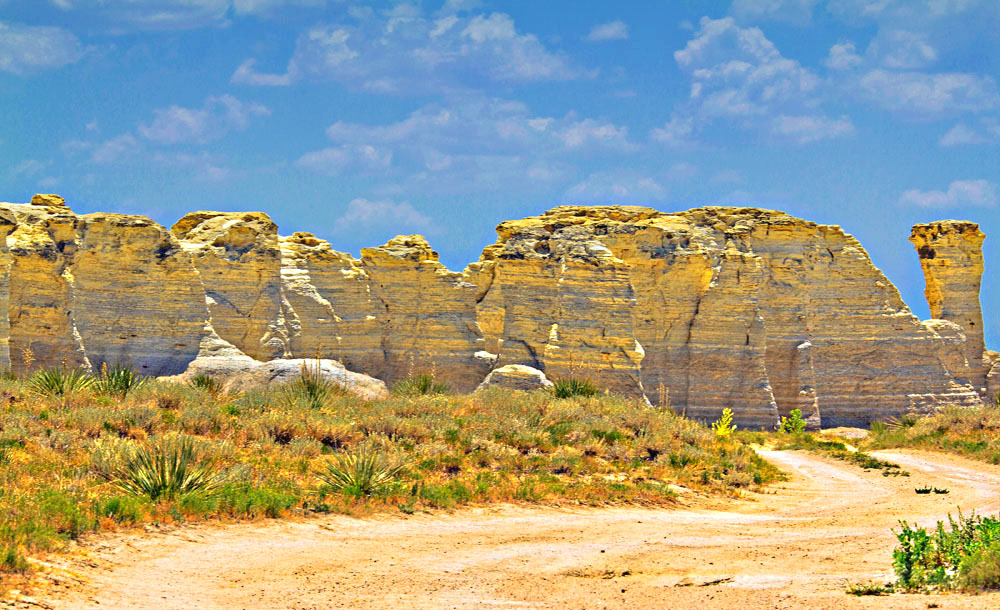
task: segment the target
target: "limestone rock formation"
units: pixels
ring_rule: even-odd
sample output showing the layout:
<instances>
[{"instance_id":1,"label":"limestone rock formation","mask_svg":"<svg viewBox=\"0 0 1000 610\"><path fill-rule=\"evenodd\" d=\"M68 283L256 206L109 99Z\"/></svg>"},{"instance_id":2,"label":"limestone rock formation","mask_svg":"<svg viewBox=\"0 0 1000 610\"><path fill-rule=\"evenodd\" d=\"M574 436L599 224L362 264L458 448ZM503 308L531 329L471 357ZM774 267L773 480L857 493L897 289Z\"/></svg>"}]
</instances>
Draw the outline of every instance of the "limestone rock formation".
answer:
<instances>
[{"instance_id":1,"label":"limestone rock formation","mask_svg":"<svg viewBox=\"0 0 1000 610\"><path fill-rule=\"evenodd\" d=\"M145 217L110 214L76 215L58 195L36 195L29 204L0 204L0 312L0 368L97 367L106 362L127 362L153 375L213 374L233 385L272 382L296 374L304 359L322 360L324 369L377 396L390 384L413 373L431 372L457 392L482 387L546 386L552 377L586 378L605 388L709 421L731 407L739 427L771 427L792 410L800 408L812 427L854 425L951 404L980 405L983 393L1000 393L1000 361L984 347L979 291L983 269L982 234L974 223L947 220L914 227L911 238L922 261L933 320L918 321L857 241L836 226L819 225L778 212L753 208L707 207L671 214L637 206L559 207L535 217L499 224L498 240L460 274L446 269L422 236L399 236L354 258L307 232L280 237L272 220L262 213L195 212L184 217L169 231Z\"/></svg>"},{"instance_id":2,"label":"limestone rock formation","mask_svg":"<svg viewBox=\"0 0 1000 610\"><path fill-rule=\"evenodd\" d=\"M182 383L189 382L195 375L207 375L219 381L224 391L244 390L250 388L275 386L292 381L306 370L311 374L317 374L365 400L385 399L389 394L385 383L378 379L348 370L338 361L323 359L277 359L262 363L237 352L227 357L220 356L200 357L192 362L185 373L166 379Z\"/></svg>"},{"instance_id":3,"label":"limestone rock formation","mask_svg":"<svg viewBox=\"0 0 1000 610\"><path fill-rule=\"evenodd\" d=\"M910 239L917 250L925 278L925 292L932 318L953 322L961 328L965 336L964 349L968 370L954 373L967 377L975 389L984 388L989 365L984 359L985 346L983 320L979 296L984 265L982 247L985 237L976 223L961 221L948 220L914 225Z\"/></svg>"},{"instance_id":4,"label":"limestone rock formation","mask_svg":"<svg viewBox=\"0 0 1000 610\"><path fill-rule=\"evenodd\" d=\"M28 204L0 204L0 227L10 218L15 224L6 239L10 260L8 280L9 364L16 373L26 368L100 366L104 363L128 362L145 373L154 375L180 373L197 354L208 320L203 293L189 257L183 254L176 240L163 227L144 217L113 214L75 215L57 195L38 195Z\"/></svg>"},{"instance_id":5,"label":"limestone rock formation","mask_svg":"<svg viewBox=\"0 0 1000 610\"><path fill-rule=\"evenodd\" d=\"M513 364L493 369L478 387L476 391L494 388L528 391L551 388L554 384L546 376L542 371L525 365Z\"/></svg>"},{"instance_id":6,"label":"limestone rock formation","mask_svg":"<svg viewBox=\"0 0 1000 610\"><path fill-rule=\"evenodd\" d=\"M776 212L751 208L707 207L671 214L634 206L585 207L563 206L538 217L500 224L497 245L486 248L476 271L492 267L490 286L480 303L499 282L506 317L499 344L499 362L531 365L549 373L551 348L574 353L587 365L579 371L621 391L645 394L651 401L697 418L714 419L725 407L733 408L738 426L768 426L797 407L815 426L862 425L911 410L929 410L946 403L977 404L979 398L965 376L957 378L945 363L965 341L954 325L936 329L913 316L893 286L873 264L860 244L838 227L819 225ZM562 279L568 252L587 252L592 281L574 285ZM559 336L560 327L591 324L590 331L575 337ZM630 359L624 342L633 336L640 358ZM638 370L638 380L629 388L622 373ZM600 307L601 298L609 298L610 307Z\"/></svg>"},{"instance_id":7,"label":"limestone rock formation","mask_svg":"<svg viewBox=\"0 0 1000 610\"><path fill-rule=\"evenodd\" d=\"M219 336L253 358L264 361L289 355L288 336L285 324L287 308L283 302L281 279L281 255L278 245L277 227L265 213L194 212L185 216L172 227L171 232L180 242L184 251L190 254L200 277L214 329Z\"/></svg>"}]
</instances>

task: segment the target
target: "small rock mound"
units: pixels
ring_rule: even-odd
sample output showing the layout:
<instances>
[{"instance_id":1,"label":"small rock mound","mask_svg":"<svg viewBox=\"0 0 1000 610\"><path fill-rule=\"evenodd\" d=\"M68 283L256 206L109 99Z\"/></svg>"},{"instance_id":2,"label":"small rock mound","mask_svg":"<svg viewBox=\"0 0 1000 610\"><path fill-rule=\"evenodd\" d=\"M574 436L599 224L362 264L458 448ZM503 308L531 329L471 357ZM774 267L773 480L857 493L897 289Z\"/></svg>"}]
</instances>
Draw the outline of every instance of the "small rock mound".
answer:
<instances>
[{"instance_id":1,"label":"small rock mound","mask_svg":"<svg viewBox=\"0 0 1000 610\"><path fill-rule=\"evenodd\" d=\"M549 388L554 385L552 381L548 380L544 372L529 366L516 364L510 364L498 368L492 371L478 387L476 391L492 388L498 388L529 391Z\"/></svg>"}]
</instances>

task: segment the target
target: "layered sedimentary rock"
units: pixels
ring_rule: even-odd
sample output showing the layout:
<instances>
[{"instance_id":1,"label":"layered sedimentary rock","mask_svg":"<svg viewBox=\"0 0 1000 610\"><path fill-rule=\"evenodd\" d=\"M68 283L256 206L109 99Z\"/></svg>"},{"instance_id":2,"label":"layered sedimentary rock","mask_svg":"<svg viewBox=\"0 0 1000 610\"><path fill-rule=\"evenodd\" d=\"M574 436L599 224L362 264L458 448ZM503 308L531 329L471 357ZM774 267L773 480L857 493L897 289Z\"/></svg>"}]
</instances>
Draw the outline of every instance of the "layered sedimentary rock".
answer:
<instances>
[{"instance_id":1,"label":"layered sedimentary rock","mask_svg":"<svg viewBox=\"0 0 1000 610\"><path fill-rule=\"evenodd\" d=\"M968 349L959 329L952 324L924 324L911 314L895 288L873 264L860 244L838 227L818 225L777 212L750 208L700 208L670 215L639 207L563 207L537 217L498 226L499 242L485 251L482 260L493 265L493 283L511 274L513 280L501 283L507 316L500 346L500 362L533 365L548 373L547 362L538 356L543 328L593 322L592 333L560 348L586 355L590 375L602 380L619 372L601 356L618 350L630 324L607 320L599 307L556 309L551 304L562 283L552 269L560 269L561 245L591 240L611 251L605 261L593 259L593 275L625 276L621 295L630 292L636 303L619 308L631 312L631 326L642 352L640 376L642 390L651 401L700 418L716 418L724 407L733 408L738 425L765 425L797 408L817 426L859 425L912 410L927 410L946 403L976 404L978 400L958 350ZM581 289L577 298L589 299L596 282ZM522 346L527 337L533 338L532 350ZM496 252L514 252L507 260Z\"/></svg>"},{"instance_id":2,"label":"layered sedimentary rock","mask_svg":"<svg viewBox=\"0 0 1000 610\"><path fill-rule=\"evenodd\" d=\"M23 372L26 367L100 367L104 363L127 362L152 375L180 373L197 354L208 321L203 292L189 257L182 252L176 240L161 226L144 217L109 214L75 215L58 196L36 196L31 204L0 204L0 211L11 215L17 224L7 237L10 260L8 309L10 364L14 372Z\"/></svg>"},{"instance_id":3,"label":"layered sedimentary rock","mask_svg":"<svg viewBox=\"0 0 1000 610\"><path fill-rule=\"evenodd\" d=\"M984 353L982 319L978 296L983 267L982 234L973 222L943 221L914 227L912 237L927 277L927 294L934 320L918 321L857 241L838 227L815 224L777 212L752 208L706 207L673 214L635 206L558 207L540 216L499 224L497 241L461 274L447 270L422 236L400 236L355 258L307 232L281 238L274 223L263 213L195 212L184 217L169 231L143 216L73 213L57 195L37 195L30 204L0 204L0 312L0 367L100 367L104 362L127 362L153 375L206 372L230 379L285 378L305 359L338 361L349 370L391 383L414 373L431 373L458 391L472 391L494 370L483 386L544 385L552 378L588 378L602 387L709 421L730 407L740 427L770 427L797 408L812 426L856 425L948 404L981 405L981 393L1000 393L1000 366L993 352Z\"/></svg>"},{"instance_id":4,"label":"layered sedimentary rock","mask_svg":"<svg viewBox=\"0 0 1000 610\"><path fill-rule=\"evenodd\" d=\"M289 355L289 350L281 281L281 255L278 245L277 227L265 213L194 212L185 216L172 227L171 232L180 242L184 250L190 254L201 279L213 328L219 336L253 358L264 361Z\"/></svg>"},{"instance_id":5,"label":"layered sedimentary rock","mask_svg":"<svg viewBox=\"0 0 1000 610\"><path fill-rule=\"evenodd\" d=\"M926 283L925 293L932 317L956 323L965 335L964 350L969 369L967 373L974 388L984 388L989 365L984 359L985 346L983 320L979 297L984 266L982 247L985 237L977 223L948 220L916 225L912 228L910 240L918 251Z\"/></svg>"},{"instance_id":6,"label":"layered sedimentary rock","mask_svg":"<svg viewBox=\"0 0 1000 610\"><path fill-rule=\"evenodd\" d=\"M281 240L283 286L286 299L294 315L291 351L299 357L322 357L340 360L350 369L372 375L391 383L413 374L431 373L458 391L471 391L489 371L490 362L474 355L484 347L476 319L476 289L459 273L449 271L438 260L438 256L421 236L399 236L381 247L364 249L360 260L331 249L330 244L307 233L297 233Z\"/></svg>"}]
</instances>

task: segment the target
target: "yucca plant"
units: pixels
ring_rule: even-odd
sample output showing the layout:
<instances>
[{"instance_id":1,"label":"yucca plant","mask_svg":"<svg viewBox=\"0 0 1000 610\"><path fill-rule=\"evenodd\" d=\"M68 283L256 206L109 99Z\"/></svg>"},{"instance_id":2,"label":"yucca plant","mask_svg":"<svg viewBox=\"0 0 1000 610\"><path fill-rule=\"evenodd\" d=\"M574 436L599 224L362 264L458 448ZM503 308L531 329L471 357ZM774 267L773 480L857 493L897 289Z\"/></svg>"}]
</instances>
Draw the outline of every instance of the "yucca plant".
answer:
<instances>
[{"instance_id":1,"label":"yucca plant","mask_svg":"<svg viewBox=\"0 0 1000 610\"><path fill-rule=\"evenodd\" d=\"M218 394L221 390L221 385L218 380L206 374L198 374L191 378L190 384L194 387L205 391L212 395Z\"/></svg>"},{"instance_id":2,"label":"yucca plant","mask_svg":"<svg viewBox=\"0 0 1000 610\"><path fill-rule=\"evenodd\" d=\"M585 379L571 378L561 378L553 381L552 392L554 397L559 398L570 398L576 396L589 397L594 396L600 393L600 389L593 383L589 380Z\"/></svg>"},{"instance_id":3,"label":"yucca plant","mask_svg":"<svg viewBox=\"0 0 1000 610\"><path fill-rule=\"evenodd\" d=\"M324 470L320 471L317 475L330 491L339 492L359 498L379 494L389 490L404 468L402 464L394 464L385 459L374 447L365 447L339 454L326 464Z\"/></svg>"},{"instance_id":4,"label":"yucca plant","mask_svg":"<svg viewBox=\"0 0 1000 610\"><path fill-rule=\"evenodd\" d=\"M333 396L343 395L346 391L342 386L327 378L322 371L321 365L318 361L316 364L310 365L303 363L300 368L300 375L287 383L284 387L286 400L290 403L295 404L303 403L313 409L323 408Z\"/></svg>"},{"instance_id":5,"label":"yucca plant","mask_svg":"<svg viewBox=\"0 0 1000 610\"><path fill-rule=\"evenodd\" d=\"M145 384L148 378L137 373L129 366L117 363L110 366L105 362L102 367L101 375L94 381L95 389L101 394L123 398L131 392L140 388Z\"/></svg>"},{"instance_id":6,"label":"yucca plant","mask_svg":"<svg viewBox=\"0 0 1000 610\"><path fill-rule=\"evenodd\" d=\"M449 391L449 387L444 383L438 382L433 374L425 373L408 377L396 383L393 387L393 393L402 396L415 396L435 394L444 394Z\"/></svg>"},{"instance_id":7,"label":"yucca plant","mask_svg":"<svg viewBox=\"0 0 1000 610\"><path fill-rule=\"evenodd\" d=\"M93 385L94 377L80 369L73 369L53 368L36 372L28 380L27 384L30 391L43 396L63 396L73 392L86 389Z\"/></svg>"},{"instance_id":8,"label":"yucca plant","mask_svg":"<svg viewBox=\"0 0 1000 610\"><path fill-rule=\"evenodd\" d=\"M154 501L162 499L168 500L191 494L208 495L217 490L225 481L218 473L213 463L200 461L193 438L181 435L161 439L149 446L142 446L125 451L120 463L98 473L108 479L124 492L138 496L145 496Z\"/></svg>"}]
</instances>

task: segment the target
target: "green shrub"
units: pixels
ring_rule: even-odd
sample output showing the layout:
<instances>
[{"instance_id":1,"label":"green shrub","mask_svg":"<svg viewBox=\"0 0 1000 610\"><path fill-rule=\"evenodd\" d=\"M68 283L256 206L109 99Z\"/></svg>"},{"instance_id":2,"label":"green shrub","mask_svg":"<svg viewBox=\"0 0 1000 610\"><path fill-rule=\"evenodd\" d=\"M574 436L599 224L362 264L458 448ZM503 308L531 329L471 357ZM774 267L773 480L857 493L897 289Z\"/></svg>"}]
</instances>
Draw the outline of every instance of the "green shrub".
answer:
<instances>
[{"instance_id":1,"label":"green shrub","mask_svg":"<svg viewBox=\"0 0 1000 610\"><path fill-rule=\"evenodd\" d=\"M94 385L97 392L104 395L120 398L126 397L129 393L139 389L147 382L148 378L136 373L131 366L116 363L110 366L105 363L102 367L101 375L95 380Z\"/></svg>"},{"instance_id":2,"label":"green shrub","mask_svg":"<svg viewBox=\"0 0 1000 610\"><path fill-rule=\"evenodd\" d=\"M134 524L140 522L143 518L147 511L146 505L142 499L132 496L113 496L96 502L94 508L95 513L100 517L110 518L118 523L127 524Z\"/></svg>"},{"instance_id":3,"label":"green shrub","mask_svg":"<svg viewBox=\"0 0 1000 610\"><path fill-rule=\"evenodd\" d=\"M417 375L408 377L395 383L392 389L393 393L400 396L417 396L439 394L448 394L449 388L445 383L436 381L435 376L428 373L423 373Z\"/></svg>"},{"instance_id":4,"label":"green shrub","mask_svg":"<svg viewBox=\"0 0 1000 610\"><path fill-rule=\"evenodd\" d=\"M190 383L193 387L204 391L212 395L218 394L221 390L221 383L210 375L204 374L198 374L191 378Z\"/></svg>"},{"instance_id":5,"label":"green shrub","mask_svg":"<svg viewBox=\"0 0 1000 610\"><path fill-rule=\"evenodd\" d=\"M73 392L89 388L94 382L94 377L80 369L58 369L54 368L36 372L28 379L27 384L29 391L42 396L64 396Z\"/></svg>"},{"instance_id":6,"label":"green shrub","mask_svg":"<svg viewBox=\"0 0 1000 610\"><path fill-rule=\"evenodd\" d=\"M145 496L152 500L171 499L190 494L210 494L224 482L210 462L199 462L194 440L189 437L178 435L159 439L149 447L126 448L119 463L97 471L126 493L138 496Z\"/></svg>"},{"instance_id":7,"label":"green shrub","mask_svg":"<svg viewBox=\"0 0 1000 610\"><path fill-rule=\"evenodd\" d=\"M1000 588L1000 519L979 517L974 514L964 518L959 511L957 520L948 515L948 529L941 520L932 533L921 527L911 526L905 521L900 521L901 529L896 534L898 544L893 553L893 566L898 578L898 587L908 591L921 591L929 588L946 589L962 588L962 589Z\"/></svg>"},{"instance_id":8,"label":"green shrub","mask_svg":"<svg viewBox=\"0 0 1000 610\"><path fill-rule=\"evenodd\" d=\"M554 397L563 399L577 396L586 397L595 396L600 393L600 389L593 383L589 380L574 378L562 378L553 380L552 392Z\"/></svg>"},{"instance_id":9,"label":"green shrub","mask_svg":"<svg viewBox=\"0 0 1000 610\"><path fill-rule=\"evenodd\" d=\"M374 447L365 447L356 450L335 455L333 459L327 462L324 470L318 473L319 479L332 491L359 498L383 493L390 490L403 469L403 465L390 463Z\"/></svg>"},{"instance_id":10,"label":"green shrub","mask_svg":"<svg viewBox=\"0 0 1000 610\"><path fill-rule=\"evenodd\" d=\"M319 409L327 405L328 401L335 396L345 395L346 391L342 386L332 381L325 376L319 363L309 365L302 363L300 375L287 383L283 387L285 398L289 405L302 404L312 409Z\"/></svg>"},{"instance_id":11,"label":"green shrub","mask_svg":"<svg viewBox=\"0 0 1000 610\"><path fill-rule=\"evenodd\" d=\"M807 423L802 417L802 411L799 409L794 409L790 411L789 417L782 417L780 423L780 428L783 432L796 434L802 432L805 430Z\"/></svg>"}]
</instances>

